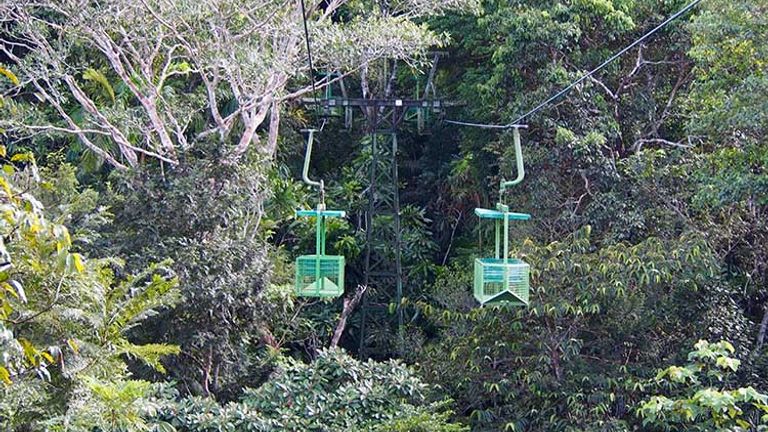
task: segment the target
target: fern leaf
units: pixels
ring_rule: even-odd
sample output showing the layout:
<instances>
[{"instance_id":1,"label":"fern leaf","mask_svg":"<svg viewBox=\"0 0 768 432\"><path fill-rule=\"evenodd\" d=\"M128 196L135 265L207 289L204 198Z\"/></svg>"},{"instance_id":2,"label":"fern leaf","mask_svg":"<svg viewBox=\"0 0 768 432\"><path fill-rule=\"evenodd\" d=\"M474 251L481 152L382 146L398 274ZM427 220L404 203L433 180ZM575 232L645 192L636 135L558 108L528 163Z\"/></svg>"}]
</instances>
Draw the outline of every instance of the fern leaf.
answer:
<instances>
[{"instance_id":1,"label":"fern leaf","mask_svg":"<svg viewBox=\"0 0 768 432\"><path fill-rule=\"evenodd\" d=\"M127 330L129 325L137 323L156 312L157 309L174 305L180 300L180 292L177 288L178 280L176 279L167 280L158 275L153 275L151 280L145 287L139 287L131 292L131 296L122 303L117 306L112 319L110 319L114 330L121 333Z\"/></svg>"},{"instance_id":2,"label":"fern leaf","mask_svg":"<svg viewBox=\"0 0 768 432\"><path fill-rule=\"evenodd\" d=\"M161 373L167 372L161 362L161 357L172 355L178 355L180 352L180 347L175 345L159 344L154 343L142 345L136 345L124 340L119 343L118 354L123 354L141 361Z\"/></svg>"},{"instance_id":3,"label":"fern leaf","mask_svg":"<svg viewBox=\"0 0 768 432\"><path fill-rule=\"evenodd\" d=\"M104 74L92 68L87 68L83 75L83 79L95 82L101 86L105 93L109 96L113 103L115 102L115 93L113 88Z\"/></svg>"}]
</instances>

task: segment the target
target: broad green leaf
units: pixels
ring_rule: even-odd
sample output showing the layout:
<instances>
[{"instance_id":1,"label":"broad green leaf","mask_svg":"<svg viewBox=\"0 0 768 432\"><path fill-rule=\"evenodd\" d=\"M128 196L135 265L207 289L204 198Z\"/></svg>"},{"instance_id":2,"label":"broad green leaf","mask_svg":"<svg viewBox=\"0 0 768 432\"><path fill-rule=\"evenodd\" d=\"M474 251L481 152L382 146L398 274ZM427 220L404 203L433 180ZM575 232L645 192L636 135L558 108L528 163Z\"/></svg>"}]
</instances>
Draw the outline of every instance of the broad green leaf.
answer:
<instances>
[{"instance_id":1,"label":"broad green leaf","mask_svg":"<svg viewBox=\"0 0 768 432\"><path fill-rule=\"evenodd\" d=\"M1 381L6 385L11 385L12 383L8 369L2 366L0 366L0 381Z\"/></svg>"},{"instance_id":2,"label":"broad green leaf","mask_svg":"<svg viewBox=\"0 0 768 432\"><path fill-rule=\"evenodd\" d=\"M80 353L79 352L79 347L77 343L74 339L67 339L67 344L72 351L76 354Z\"/></svg>"},{"instance_id":3,"label":"broad green leaf","mask_svg":"<svg viewBox=\"0 0 768 432\"><path fill-rule=\"evenodd\" d=\"M21 83L20 82L16 75L8 69L2 66L0 66L0 75L2 75L9 79L14 85L18 85Z\"/></svg>"},{"instance_id":4,"label":"broad green leaf","mask_svg":"<svg viewBox=\"0 0 768 432\"><path fill-rule=\"evenodd\" d=\"M66 256L65 261L65 267L67 272L74 273L82 273L85 269L80 255L76 253L66 253L65 251Z\"/></svg>"},{"instance_id":5,"label":"broad green leaf","mask_svg":"<svg viewBox=\"0 0 768 432\"><path fill-rule=\"evenodd\" d=\"M11 161L14 162L34 162L35 160L34 155L30 152L27 152L23 153L19 153L15 154L11 157Z\"/></svg>"},{"instance_id":6,"label":"broad green leaf","mask_svg":"<svg viewBox=\"0 0 768 432\"><path fill-rule=\"evenodd\" d=\"M77 253L72 253L74 254L71 254L75 270L79 273L82 273L85 269L85 268L82 261L81 255Z\"/></svg>"},{"instance_id":7,"label":"broad green leaf","mask_svg":"<svg viewBox=\"0 0 768 432\"><path fill-rule=\"evenodd\" d=\"M8 198L12 198L14 195L11 188L9 183L8 182L5 178L0 177L0 185Z\"/></svg>"},{"instance_id":8,"label":"broad green leaf","mask_svg":"<svg viewBox=\"0 0 768 432\"><path fill-rule=\"evenodd\" d=\"M38 351L33 345L30 341L24 338L19 338L18 341L22 348L24 356L29 364L36 366L39 364L37 359L38 355Z\"/></svg>"},{"instance_id":9,"label":"broad green leaf","mask_svg":"<svg viewBox=\"0 0 768 432\"><path fill-rule=\"evenodd\" d=\"M727 357L718 357L716 361L716 365L721 368L725 369L729 369L735 372L738 368L740 364L740 360Z\"/></svg>"}]
</instances>

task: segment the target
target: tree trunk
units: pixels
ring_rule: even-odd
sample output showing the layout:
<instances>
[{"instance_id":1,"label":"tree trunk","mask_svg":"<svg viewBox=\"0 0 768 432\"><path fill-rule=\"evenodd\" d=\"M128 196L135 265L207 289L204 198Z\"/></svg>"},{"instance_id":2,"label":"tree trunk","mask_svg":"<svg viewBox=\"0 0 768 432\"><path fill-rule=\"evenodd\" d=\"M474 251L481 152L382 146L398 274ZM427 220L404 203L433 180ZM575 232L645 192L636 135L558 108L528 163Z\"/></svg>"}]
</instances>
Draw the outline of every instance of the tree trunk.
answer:
<instances>
[{"instance_id":1,"label":"tree trunk","mask_svg":"<svg viewBox=\"0 0 768 432\"><path fill-rule=\"evenodd\" d=\"M233 164L237 162L244 153L245 153L256 136L257 139L256 131L258 127L265 119L271 105L271 101L270 104L259 107L257 111L251 113L246 116L245 129L240 139L238 144L227 159L225 159L225 163Z\"/></svg>"},{"instance_id":2,"label":"tree trunk","mask_svg":"<svg viewBox=\"0 0 768 432\"><path fill-rule=\"evenodd\" d=\"M343 304L343 309L337 325L334 332L330 345L331 349L337 347L344 330L345 330L347 320L349 316L359 303L363 295L367 289L367 286L358 285L355 293L352 297L345 298Z\"/></svg>"},{"instance_id":3,"label":"tree trunk","mask_svg":"<svg viewBox=\"0 0 768 432\"><path fill-rule=\"evenodd\" d=\"M211 374L213 359L213 348L209 347L207 362L205 368L203 372L204 384L203 386L206 398L211 396L210 386L211 380Z\"/></svg>"},{"instance_id":4,"label":"tree trunk","mask_svg":"<svg viewBox=\"0 0 768 432\"><path fill-rule=\"evenodd\" d=\"M762 319L759 328L759 330L756 342L756 346L754 352L756 355L760 351L764 343L767 329L768 329L768 303L764 308L763 318Z\"/></svg>"},{"instance_id":5,"label":"tree trunk","mask_svg":"<svg viewBox=\"0 0 768 432\"><path fill-rule=\"evenodd\" d=\"M550 350L550 356L551 366L557 382L560 383L562 380L562 376L561 357L558 344L554 343Z\"/></svg>"},{"instance_id":6,"label":"tree trunk","mask_svg":"<svg viewBox=\"0 0 768 432\"><path fill-rule=\"evenodd\" d=\"M274 157L277 149L278 136L280 120L280 108L276 100L272 105L270 112L270 117L267 147L265 154L267 154L270 159Z\"/></svg>"}]
</instances>

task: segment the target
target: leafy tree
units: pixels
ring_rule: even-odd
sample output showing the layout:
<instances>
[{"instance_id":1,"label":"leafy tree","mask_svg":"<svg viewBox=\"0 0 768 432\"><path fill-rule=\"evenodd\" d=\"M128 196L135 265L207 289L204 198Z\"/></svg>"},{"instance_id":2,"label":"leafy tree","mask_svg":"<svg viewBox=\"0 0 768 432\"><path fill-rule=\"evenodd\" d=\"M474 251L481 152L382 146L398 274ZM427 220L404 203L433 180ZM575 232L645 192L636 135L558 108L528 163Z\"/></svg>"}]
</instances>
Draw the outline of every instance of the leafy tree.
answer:
<instances>
[{"instance_id":1,"label":"leafy tree","mask_svg":"<svg viewBox=\"0 0 768 432\"><path fill-rule=\"evenodd\" d=\"M200 159L165 174L147 171L143 174L114 175L111 189L101 199L114 215L113 222L101 231L103 237L94 244L93 252L126 256L138 268L167 256L173 260L172 268L179 278L185 307L166 311L152 319L152 326L137 329L133 335L141 340L159 340L181 345L182 354L167 363L170 374L187 392L206 395L217 394L233 396L243 382L259 382L263 371L253 366L261 349L274 343L270 327L265 324L266 316L272 309L259 294L268 284L270 272L267 261L267 246L260 231L266 190L265 171L254 164L231 166Z\"/></svg>"},{"instance_id":2,"label":"leafy tree","mask_svg":"<svg viewBox=\"0 0 768 432\"><path fill-rule=\"evenodd\" d=\"M691 115L687 127L692 134L703 135L702 141L707 151L699 165L698 178L699 189L692 200L702 228L713 234L713 241L735 285L740 286L739 304L758 325L747 330L754 343L754 354L763 354L768 317L768 293L765 288L768 277L768 250L765 246L768 232L763 216L768 209L766 199L766 163L768 156L765 137L766 123L764 98L760 97L766 84L766 58L768 47L765 42L768 31L764 13L759 12L767 6L765 2L717 2L705 6L704 11L691 25L693 43L690 54L696 62L696 77L687 104Z\"/></svg>"},{"instance_id":3,"label":"leafy tree","mask_svg":"<svg viewBox=\"0 0 768 432\"><path fill-rule=\"evenodd\" d=\"M245 386L256 387L266 380L271 369L268 359L270 350L284 348L313 357L316 351L328 343L339 312L330 303L307 301L293 297L293 269L284 249L271 248L266 239L274 230L278 219L295 211L296 205L291 205L290 213L277 210L282 192L269 190L283 179L258 161L230 165L215 163L203 155L194 161L190 157L183 167L164 173L147 169L143 173L113 174L110 188L98 201L109 208L111 223L100 229L100 237L90 247L93 252L125 256L138 268L163 257L173 259L172 268L179 278L184 307L165 311L151 319L151 325L136 329L133 335L137 340L162 341L181 345L182 354L165 362L170 376L179 383L179 389L186 395L214 396L223 400L237 399ZM313 228L294 223L293 236ZM300 189L293 197L299 203L306 198ZM154 378L152 370L141 370L142 377Z\"/></svg>"},{"instance_id":4,"label":"leafy tree","mask_svg":"<svg viewBox=\"0 0 768 432\"><path fill-rule=\"evenodd\" d=\"M730 390L733 381L728 377L739 370L740 361L730 357L734 352L734 347L726 341L711 344L701 339L695 346L695 350L688 354L689 363L682 367L672 366L659 371L655 379L656 385L667 389L669 397L664 395L654 396L641 404L637 411L643 419L643 427L671 431L693 430L700 431L723 430L735 431L748 430L763 430L768 422L768 396L759 392L752 387L743 387Z\"/></svg>"},{"instance_id":5,"label":"leafy tree","mask_svg":"<svg viewBox=\"0 0 768 432\"><path fill-rule=\"evenodd\" d=\"M310 365L281 356L276 358L277 369L271 379L259 388L246 390L241 401L222 406L209 399L191 398L168 406L161 415L180 430L199 431L214 431L223 428L239 431L314 430L323 431L343 430L358 431L376 431L383 430L444 432L465 431L465 427L450 422L445 402L429 403L430 390L409 368L397 362L361 362L338 350L323 350Z\"/></svg>"},{"instance_id":6,"label":"leafy tree","mask_svg":"<svg viewBox=\"0 0 768 432\"><path fill-rule=\"evenodd\" d=\"M765 93L768 82L765 75L768 50L764 40L768 34L768 23L762 9L767 4L763 1L717 1L704 5L702 12L690 26L692 34L692 47L689 53L695 61L695 80L687 103L691 118L687 125L691 133L705 135L708 139L730 144L744 143L757 140L762 141L768 122L764 98L758 96Z\"/></svg>"},{"instance_id":7,"label":"leafy tree","mask_svg":"<svg viewBox=\"0 0 768 432\"><path fill-rule=\"evenodd\" d=\"M476 309L469 298L472 273L459 266L464 275L454 273L438 278L432 292L436 301L446 306L422 305L425 315L438 332L413 354L427 380L443 385L459 407L459 413L468 417L477 428L519 430L622 430L630 425L629 410L640 389L637 385L657 358L676 355L676 347L699 330L690 324L702 319L708 309L693 307L706 293L714 263L703 242L693 236L666 242L651 238L636 245L619 244L597 249L585 230L563 241L541 246L528 242L519 250L532 267L532 303L529 309L489 308Z\"/></svg>"},{"instance_id":8,"label":"leafy tree","mask_svg":"<svg viewBox=\"0 0 768 432\"><path fill-rule=\"evenodd\" d=\"M178 346L152 343L136 343L127 336L130 330L140 325L146 318L175 303L178 298L177 281L164 264L154 265L135 275L124 274L123 264L115 258L88 259L74 250L69 232L66 227L50 220L44 207L28 190L47 186L39 179L32 155L20 154L10 158L14 163L4 163L0 180L2 208L3 267L0 271L2 282L0 329L2 337L2 359L0 377L4 383L0 400L0 417L3 427L10 430L66 427L70 430L89 430L119 423L131 427L126 430L139 430L147 425L128 409L98 410L88 402L104 397L107 389L121 389L122 397L138 407L145 404L149 383L132 380L127 368L127 359L134 359L162 372L161 357L178 353ZM91 412L87 417L80 416L83 411ZM20 163L27 167L19 170Z\"/></svg>"}]
</instances>

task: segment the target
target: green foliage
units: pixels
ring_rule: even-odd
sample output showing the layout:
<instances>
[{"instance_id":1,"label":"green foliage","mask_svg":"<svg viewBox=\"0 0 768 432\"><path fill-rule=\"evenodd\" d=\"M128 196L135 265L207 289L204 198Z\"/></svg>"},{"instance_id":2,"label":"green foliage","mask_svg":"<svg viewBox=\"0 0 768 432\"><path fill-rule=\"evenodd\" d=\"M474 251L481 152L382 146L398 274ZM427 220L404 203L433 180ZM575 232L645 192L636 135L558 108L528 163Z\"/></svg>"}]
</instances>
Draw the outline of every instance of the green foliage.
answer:
<instances>
[{"instance_id":1,"label":"green foliage","mask_svg":"<svg viewBox=\"0 0 768 432\"><path fill-rule=\"evenodd\" d=\"M262 207L266 196L265 170L256 165L227 166L201 159L188 161L186 167L166 172L147 172L113 177L112 187L102 199L114 217L93 249L127 257L135 269L165 257L172 259L171 269L179 278L179 286L185 307L166 311L149 319L153 326L136 329L133 334L138 340L172 343L182 345L183 355L165 363L168 372L194 394L234 396L246 378L257 385L262 372L259 366L258 353L273 340L267 321L271 310L282 308L264 305L260 293L268 284L270 272L267 266L267 247L260 224L265 218Z\"/></svg>"},{"instance_id":2,"label":"green foliage","mask_svg":"<svg viewBox=\"0 0 768 432\"><path fill-rule=\"evenodd\" d=\"M116 259L89 259L75 251L67 228L49 219L48 212L34 196L14 185L24 184L26 190L48 187L45 182L38 181L38 174L32 157L15 158L27 162L27 169L19 170L16 165L6 164L0 179L2 190L2 226L4 266L0 273L2 283L0 329L2 353L0 367L0 377L5 383L0 392L0 417L3 428L87 430L117 423L130 426L123 430L144 430L148 428L125 403L138 408L147 404L145 389L148 384L131 380L125 364L128 356L162 370L161 357L180 352L177 346L161 344L142 344L129 341L128 332L154 314L178 301L177 279L162 265L153 265L133 276L123 274L123 265ZM71 215L66 209L77 207L77 199L60 206L54 214L64 220ZM107 391L114 391L120 398L112 398ZM107 410L93 404L102 401Z\"/></svg>"},{"instance_id":3,"label":"green foliage","mask_svg":"<svg viewBox=\"0 0 768 432\"><path fill-rule=\"evenodd\" d=\"M643 418L643 426L651 430L686 431L691 430L700 431L723 430L735 431L750 430L763 430L768 424L768 395L761 393L750 386L729 390L730 376L738 370L741 361L730 357L734 352L734 347L726 341L712 344L702 340L695 345L695 350L688 355L689 363L683 367L673 366L659 371L654 381L655 385L666 389L669 396L657 395L641 403L636 413Z\"/></svg>"},{"instance_id":4,"label":"green foliage","mask_svg":"<svg viewBox=\"0 0 768 432\"><path fill-rule=\"evenodd\" d=\"M383 432L387 431L398 432L468 432L470 428L458 423L451 423L452 411L442 411L444 403L440 403L427 406L427 413L424 409L407 406L393 419L374 426L368 429L371 432Z\"/></svg>"},{"instance_id":5,"label":"green foliage","mask_svg":"<svg viewBox=\"0 0 768 432\"><path fill-rule=\"evenodd\" d=\"M768 49L765 42L768 31L764 14L765 2L718 2L704 6L705 10L690 26L692 34L691 57L695 60L696 76L688 101L691 117L687 125L691 133L702 134L702 147L706 149L696 172L698 190L691 201L703 228L709 232L734 286L739 294L736 301L752 321L762 323L756 334L747 326L750 340L747 344L738 343L743 347L753 345L753 356L759 359L764 357L765 324L768 320L765 306L768 293L766 289L768 262L768 227L763 216L768 208L765 198L768 182L767 167L765 99L759 96L765 93ZM735 331L738 335L724 335L727 339L743 342L745 332ZM748 362L743 367L756 371L761 367Z\"/></svg>"},{"instance_id":6,"label":"green foliage","mask_svg":"<svg viewBox=\"0 0 768 432\"><path fill-rule=\"evenodd\" d=\"M149 422L144 419L155 416L160 405L153 398L154 392L149 382L137 380L102 382L86 376L83 378L87 391L79 395L78 406L71 410L62 422L52 422L46 426L53 431L90 431L96 428L102 430L132 432L157 431L173 431L170 425L164 422Z\"/></svg>"},{"instance_id":7,"label":"green foliage","mask_svg":"<svg viewBox=\"0 0 768 432\"><path fill-rule=\"evenodd\" d=\"M285 357L277 357L276 369L270 380L259 388L246 390L241 401L221 406L208 399L192 398L167 407L161 415L179 430L200 431L230 430L239 431L313 430L324 431L346 430L355 431L379 431L390 430L420 432L452 432L465 431L466 427L451 423L445 402L429 403L428 396L430 390L409 368L397 362L361 362L338 350L322 350L311 364L307 364Z\"/></svg>"},{"instance_id":8,"label":"green foliage","mask_svg":"<svg viewBox=\"0 0 768 432\"><path fill-rule=\"evenodd\" d=\"M316 197L298 181L303 142L294 130L312 124L304 110L271 104L307 91L301 19L279 1L123 1L88 3L69 1L0 5L1 39L24 44L7 51L0 78L3 137L14 147L38 148L46 166L39 170L29 153L7 157L0 180L0 389L0 427L11 430L270 430L456 431L472 429L517 431L762 430L766 412L768 307L768 195L766 135L766 1L706 1L533 117L523 135L527 180L508 193L514 210L533 214L532 221L512 227L513 250L532 267L531 308L478 308L471 296L471 259L487 250L488 230L476 223L472 208L494 206L499 179L515 165L508 133L447 126L417 137L405 117L397 145L405 300L395 306L390 285L371 286L367 295L365 355L387 360L398 355L395 309L404 310L406 348L401 355L414 369L393 361L376 362L325 349L344 302L295 299L290 289L293 255L311 248L313 224L293 218L294 209L313 205ZM682 7L683 1L581 0L390 1L349 0L330 14L323 8L310 11L309 26L317 67L325 72L363 71L345 77L345 92L379 98L391 83L398 98L423 89L424 54L430 47L450 50L436 76L437 97L466 102L465 108L453 107L444 115L506 124ZM313 174L326 179L328 207L347 209L349 217L330 224L329 252L347 255L348 286L363 281L368 194L392 195L391 181L373 191L367 186L374 155L388 173L388 151L353 132L334 133L339 120L329 119L313 162ZM392 261L393 215L376 214L373 261ZM341 346L359 347L361 307L350 315ZM660 363L680 364L684 349L701 338L734 343L698 344L686 363L656 372ZM108 175L102 161L141 169ZM390 82L391 63L384 59L402 59ZM238 142L252 149L233 159ZM17 19L27 11L36 19ZM249 119L257 135L248 136Z\"/></svg>"},{"instance_id":9,"label":"green foliage","mask_svg":"<svg viewBox=\"0 0 768 432\"><path fill-rule=\"evenodd\" d=\"M765 74L762 2L713 3L675 23L527 121L531 127L524 132L527 180L509 194L515 210L532 213L533 221L513 227L512 238L518 238L516 254L532 264L532 306L527 310L469 311L467 270L460 265L438 271L436 282L422 291L421 347L408 355L430 382L446 383L446 392L457 401L459 415L469 418L477 429L540 430L643 430L631 410L646 394L645 378L663 358L674 358L682 346L703 337L729 338L739 347L740 373L732 381L762 390L765 345L760 337L766 302L765 285L765 144L761 133L764 99L758 83ZM461 32L441 84L469 103L464 111L453 115L497 123L509 122L683 6L681 2L485 2L480 17L452 16L436 20L437 27ZM463 128L452 137L443 134L435 143L442 149L456 144L456 177L470 189L454 195L443 192L428 201L448 210L493 205L498 178L515 164L508 134ZM470 262L470 246L478 233L473 223L462 223L457 235L462 246L448 261Z\"/></svg>"},{"instance_id":10,"label":"green foliage","mask_svg":"<svg viewBox=\"0 0 768 432\"><path fill-rule=\"evenodd\" d=\"M519 251L532 268L531 306L527 309L486 308L462 310L453 298L470 292L471 282L460 267L439 278L432 292L439 296L443 292L442 285L453 276L450 292L436 301L445 302L445 309L428 304L422 305L425 316L440 330L436 337L413 354L418 361L420 370L429 380L442 384L461 407L473 407L465 413L477 428L520 430L620 430L628 424L627 414L642 387L638 387L639 379L656 358L675 354L675 346L698 330L689 326L688 317L706 314L706 308L695 306L713 277L714 262L705 244L694 236L667 241L651 238L636 245L618 244L597 249L586 229L562 241L543 246L528 241Z\"/></svg>"},{"instance_id":11,"label":"green foliage","mask_svg":"<svg viewBox=\"0 0 768 432\"><path fill-rule=\"evenodd\" d=\"M696 61L696 79L693 84L689 104L692 117L688 125L693 133L705 134L732 142L736 141L762 139L768 123L765 98L760 97L768 88L768 47L765 43L768 32L768 22L764 13L766 1L717 1L704 5L705 10L691 25L693 45L689 55Z\"/></svg>"},{"instance_id":12,"label":"green foliage","mask_svg":"<svg viewBox=\"0 0 768 432\"><path fill-rule=\"evenodd\" d=\"M111 101L113 104L115 101L115 92L112 86L106 76L102 73L92 68L88 68L83 75L84 80L92 81L100 86L102 90Z\"/></svg>"}]
</instances>

